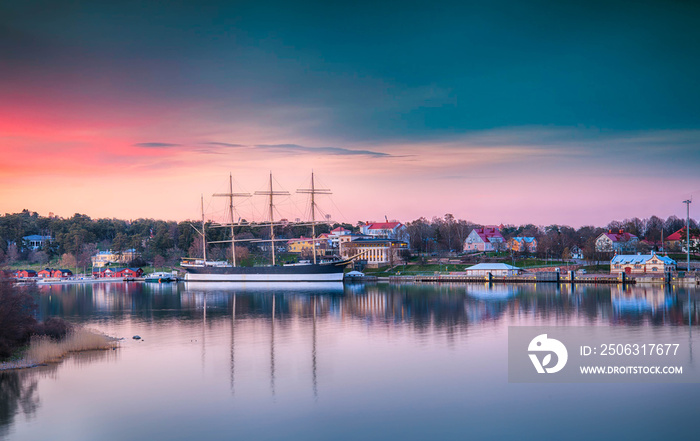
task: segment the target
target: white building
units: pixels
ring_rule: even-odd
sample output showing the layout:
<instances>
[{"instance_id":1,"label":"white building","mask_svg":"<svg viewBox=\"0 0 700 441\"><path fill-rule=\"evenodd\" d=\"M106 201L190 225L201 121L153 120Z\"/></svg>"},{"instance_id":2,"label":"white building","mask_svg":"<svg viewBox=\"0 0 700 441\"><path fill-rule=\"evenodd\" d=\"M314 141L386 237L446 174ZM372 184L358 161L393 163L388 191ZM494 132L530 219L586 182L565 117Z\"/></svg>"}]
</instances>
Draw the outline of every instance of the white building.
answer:
<instances>
[{"instance_id":1,"label":"white building","mask_svg":"<svg viewBox=\"0 0 700 441\"><path fill-rule=\"evenodd\" d=\"M360 255L357 259L366 261L369 267L375 267L398 264L402 262L402 252L408 249L408 243L391 239L363 238L359 238L342 244L341 255L344 258L349 258L353 256Z\"/></svg>"},{"instance_id":2,"label":"white building","mask_svg":"<svg viewBox=\"0 0 700 441\"><path fill-rule=\"evenodd\" d=\"M406 229L405 225L399 222L394 221L392 222L381 222L383 223L372 222L362 226L361 231L362 234L379 238L398 239L402 239Z\"/></svg>"},{"instance_id":3,"label":"white building","mask_svg":"<svg viewBox=\"0 0 700 441\"><path fill-rule=\"evenodd\" d=\"M24 246L30 250L38 250L43 248L44 244L50 243L52 239L51 236L37 235L31 235L23 237Z\"/></svg>"},{"instance_id":4,"label":"white building","mask_svg":"<svg viewBox=\"0 0 700 441\"><path fill-rule=\"evenodd\" d=\"M616 234L609 230L607 233L603 233L596 239L595 246L597 252L615 252L619 253L628 252L635 252L638 242L638 236L620 230Z\"/></svg>"},{"instance_id":5,"label":"white building","mask_svg":"<svg viewBox=\"0 0 700 441\"><path fill-rule=\"evenodd\" d=\"M466 275L469 276L487 276L490 274L493 276L508 276L517 275L521 273L523 269L502 263L480 263L465 269Z\"/></svg>"},{"instance_id":6,"label":"white building","mask_svg":"<svg viewBox=\"0 0 700 441\"><path fill-rule=\"evenodd\" d=\"M330 231L328 235L328 240L330 241L331 247L335 248L339 248L339 245L341 241L341 237L347 236L351 235L352 231L342 228L344 227L338 227Z\"/></svg>"},{"instance_id":7,"label":"white building","mask_svg":"<svg viewBox=\"0 0 700 441\"><path fill-rule=\"evenodd\" d=\"M496 251L501 249L505 240L496 226L488 226L483 228L477 228L473 229L465 240L464 251L468 252L487 251Z\"/></svg>"}]
</instances>

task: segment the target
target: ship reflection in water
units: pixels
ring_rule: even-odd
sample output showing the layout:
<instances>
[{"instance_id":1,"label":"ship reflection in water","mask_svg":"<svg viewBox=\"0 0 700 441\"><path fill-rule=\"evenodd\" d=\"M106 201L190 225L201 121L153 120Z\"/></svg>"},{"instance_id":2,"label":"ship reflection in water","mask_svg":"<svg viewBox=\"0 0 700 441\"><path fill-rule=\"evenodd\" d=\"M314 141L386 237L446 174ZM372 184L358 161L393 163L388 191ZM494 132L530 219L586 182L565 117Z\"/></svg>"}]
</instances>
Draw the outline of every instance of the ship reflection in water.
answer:
<instances>
[{"instance_id":1,"label":"ship reflection in water","mask_svg":"<svg viewBox=\"0 0 700 441\"><path fill-rule=\"evenodd\" d=\"M521 439L524 432L547 438L536 423L543 412L555 420L569 421L573 409L599 421L597 427L557 427L573 439L641 437L657 429L652 419L641 421L634 416L661 411L660 418L689 418L697 414L697 384L681 390L675 385L606 384L604 389L590 385L508 385L506 343L508 325L614 326L616 330L665 340L680 339L697 348L698 293L695 289L654 286L578 286L546 284L278 284L186 283L174 284L123 283L39 287L37 298L40 320L55 315L123 339L117 351L73 355L57 365L0 374L0 436L9 439L193 439L202 436L203 426L211 439L434 439L462 439L468 433L477 438ZM664 436L670 439L685 435L684 428L664 428ZM635 425L619 425L624 420L636 421ZM503 414L510 415L510 424L503 423ZM675 405L656 406L659 401Z\"/></svg>"},{"instance_id":2,"label":"ship reflection in water","mask_svg":"<svg viewBox=\"0 0 700 441\"><path fill-rule=\"evenodd\" d=\"M114 318L129 315L157 314L163 311L194 311L201 309L206 298L208 307L230 313L232 295L239 295L239 310L264 316L272 314L254 306L276 299L285 316L300 311L316 296L323 298L323 302L333 306L326 312L341 317L352 317L364 320L421 320L425 317L448 315L457 323L485 320L498 321L509 315L537 315L539 320L550 318L569 324L613 324L623 321L638 323L646 321L652 324L685 324L698 322L696 289L654 285L579 286L548 284L443 284L437 285L389 284L285 283L187 282L176 284L143 284L139 283L76 285L52 285L39 287L39 319L55 315L69 317L79 322L101 316ZM486 315L473 314L474 310L488 310ZM240 310L251 307L251 311Z\"/></svg>"}]
</instances>

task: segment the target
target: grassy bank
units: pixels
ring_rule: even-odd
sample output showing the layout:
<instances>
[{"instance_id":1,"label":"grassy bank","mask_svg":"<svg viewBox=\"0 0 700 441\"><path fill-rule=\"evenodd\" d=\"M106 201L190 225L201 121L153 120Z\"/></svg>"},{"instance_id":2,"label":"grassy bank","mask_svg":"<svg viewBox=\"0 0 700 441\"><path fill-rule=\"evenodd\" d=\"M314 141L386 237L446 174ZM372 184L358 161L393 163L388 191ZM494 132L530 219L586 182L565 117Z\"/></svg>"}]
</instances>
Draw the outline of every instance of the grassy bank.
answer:
<instances>
[{"instance_id":1,"label":"grassy bank","mask_svg":"<svg viewBox=\"0 0 700 441\"><path fill-rule=\"evenodd\" d=\"M50 363L58 362L71 353L94 350L105 350L115 348L118 344L117 340L101 333L80 327L75 327L65 335L60 341L47 336L36 336L32 337L29 346L25 348L20 355L6 362L0 363L0 370L24 368Z\"/></svg>"}]
</instances>

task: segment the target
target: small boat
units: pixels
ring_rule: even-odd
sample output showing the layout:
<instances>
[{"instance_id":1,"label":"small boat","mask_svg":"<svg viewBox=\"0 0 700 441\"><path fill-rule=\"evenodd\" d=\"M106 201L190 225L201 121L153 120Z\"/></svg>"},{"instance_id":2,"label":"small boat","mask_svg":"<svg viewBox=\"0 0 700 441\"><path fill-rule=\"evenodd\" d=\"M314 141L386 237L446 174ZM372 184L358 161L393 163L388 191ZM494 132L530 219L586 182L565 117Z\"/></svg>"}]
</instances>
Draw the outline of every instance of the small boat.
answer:
<instances>
[{"instance_id":1,"label":"small boat","mask_svg":"<svg viewBox=\"0 0 700 441\"><path fill-rule=\"evenodd\" d=\"M145 276L144 281L150 283L165 283L170 282L177 281L177 279L172 273L166 272L154 272Z\"/></svg>"}]
</instances>

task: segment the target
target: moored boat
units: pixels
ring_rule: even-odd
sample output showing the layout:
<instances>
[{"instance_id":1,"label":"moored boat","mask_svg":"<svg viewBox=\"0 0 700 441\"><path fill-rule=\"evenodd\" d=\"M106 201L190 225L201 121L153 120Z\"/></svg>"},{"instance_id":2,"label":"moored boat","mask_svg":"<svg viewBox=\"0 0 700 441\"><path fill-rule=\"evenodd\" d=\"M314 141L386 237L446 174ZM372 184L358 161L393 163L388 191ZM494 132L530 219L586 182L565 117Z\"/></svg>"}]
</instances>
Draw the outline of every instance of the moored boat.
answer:
<instances>
[{"instance_id":1,"label":"moored boat","mask_svg":"<svg viewBox=\"0 0 700 441\"><path fill-rule=\"evenodd\" d=\"M344 268L353 261L351 259L317 263L316 249L314 240L312 252L313 263L306 263L282 265L275 265L275 242L280 239L275 239L273 212L273 196L278 195L286 195L290 193L272 190L272 175L270 175L270 184L269 191L256 192L255 194L269 196L270 238L270 244L272 265L247 267L236 265L234 225L233 197L249 197L249 194L233 193L232 177L230 177L230 189L229 193L213 195L228 197L231 218L229 223L231 237L230 241L232 250L231 263L219 261L206 261L206 236L204 228L205 222L203 209L204 204L202 199L202 225L203 259L183 258L181 265L185 272L185 280L195 282L343 282ZM316 188L312 174L310 189L303 189L296 192L311 195L312 234L315 238L315 206L314 195L319 194L330 194L329 190Z\"/></svg>"},{"instance_id":2,"label":"moored boat","mask_svg":"<svg viewBox=\"0 0 700 441\"><path fill-rule=\"evenodd\" d=\"M166 272L154 272L145 276L144 281L150 283L165 283L170 282L177 281L177 279L172 273Z\"/></svg>"}]
</instances>

